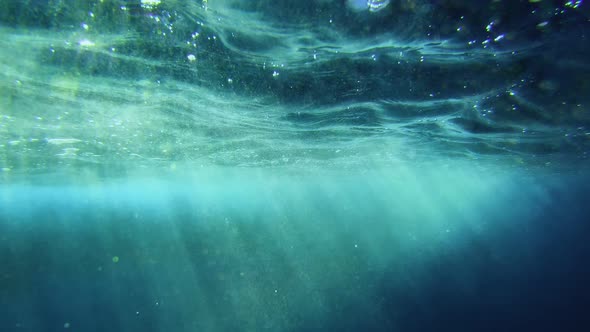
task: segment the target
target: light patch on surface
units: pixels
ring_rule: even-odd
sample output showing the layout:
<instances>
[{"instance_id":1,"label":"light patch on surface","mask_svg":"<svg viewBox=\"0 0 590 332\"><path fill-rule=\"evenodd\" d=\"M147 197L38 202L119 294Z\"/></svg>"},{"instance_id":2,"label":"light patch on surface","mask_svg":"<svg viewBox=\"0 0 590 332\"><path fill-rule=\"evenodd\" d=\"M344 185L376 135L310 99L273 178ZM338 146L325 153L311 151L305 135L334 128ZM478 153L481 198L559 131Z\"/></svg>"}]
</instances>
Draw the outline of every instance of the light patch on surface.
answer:
<instances>
[{"instance_id":1,"label":"light patch on surface","mask_svg":"<svg viewBox=\"0 0 590 332\"><path fill-rule=\"evenodd\" d=\"M57 156L62 157L74 157L76 156L79 149L75 148L64 148L63 151L63 153L57 154Z\"/></svg>"},{"instance_id":2,"label":"light patch on surface","mask_svg":"<svg viewBox=\"0 0 590 332\"><path fill-rule=\"evenodd\" d=\"M49 144L57 145L68 144L72 144L76 143L81 142L81 140L73 138L57 138L49 139L49 138L45 141Z\"/></svg>"},{"instance_id":3,"label":"light patch on surface","mask_svg":"<svg viewBox=\"0 0 590 332\"><path fill-rule=\"evenodd\" d=\"M79 41L79 45L83 47L90 47L95 46L95 43L87 39L84 39Z\"/></svg>"},{"instance_id":4,"label":"light patch on surface","mask_svg":"<svg viewBox=\"0 0 590 332\"><path fill-rule=\"evenodd\" d=\"M391 0L347 0L347 4L348 8L354 11L364 11L368 9L369 11L374 12L380 11L388 6Z\"/></svg>"},{"instance_id":5,"label":"light patch on surface","mask_svg":"<svg viewBox=\"0 0 590 332\"><path fill-rule=\"evenodd\" d=\"M368 6L370 11L372 12L376 12L381 10L385 8L389 5L390 1L391 0L369 0L367 3Z\"/></svg>"},{"instance_id":6,"label":"light patch on surface","mask_svg":"<svg viewBox=\"0 0 590 332\"><path fill-rule=\"evenodd\" d=\"M368 2L365 0L347 0L347 5L349 9L356 11L362 11L367 9L368 7Z\"/></svg>"},{"instance_id":7,"label":"light patch on surface","mask_svg":"<svg viewBox=\"0 0 590 332\"><path fill-rule=\"evenodd\" d=\"M161 3L161 0L141 0L141 6L144 8L148 9L152 9L157 6Z\"/></svg>"}]
</instances>

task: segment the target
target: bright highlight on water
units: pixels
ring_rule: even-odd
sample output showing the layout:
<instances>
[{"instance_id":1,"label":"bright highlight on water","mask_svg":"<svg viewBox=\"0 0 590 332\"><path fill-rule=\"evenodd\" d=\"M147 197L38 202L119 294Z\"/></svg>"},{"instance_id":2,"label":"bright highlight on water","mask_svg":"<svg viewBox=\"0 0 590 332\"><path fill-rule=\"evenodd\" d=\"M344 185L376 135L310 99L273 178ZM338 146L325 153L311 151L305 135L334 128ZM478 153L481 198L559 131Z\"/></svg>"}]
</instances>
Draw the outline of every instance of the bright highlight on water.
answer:
<instances>
[{"instance_id":1,"label":"bright highlight on water","mask_svg":"<svg viewBox=\"0 0 590 332\"><path fill-rule=\"evenodd\" d=\"M357 11L368 10L372 12L376 12L380 10L385 8L389 4L390 0L347 0L347 4L349 8Z\"/></svg>"}]
</instances>

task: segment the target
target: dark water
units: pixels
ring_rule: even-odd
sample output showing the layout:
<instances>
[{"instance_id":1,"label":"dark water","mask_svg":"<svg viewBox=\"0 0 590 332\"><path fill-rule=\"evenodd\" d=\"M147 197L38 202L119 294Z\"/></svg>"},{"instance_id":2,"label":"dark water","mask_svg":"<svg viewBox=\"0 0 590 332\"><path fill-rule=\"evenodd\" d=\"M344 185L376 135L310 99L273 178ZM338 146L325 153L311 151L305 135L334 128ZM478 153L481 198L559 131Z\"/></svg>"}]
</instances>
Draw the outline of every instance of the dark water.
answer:
<instances>
[{"instance_id":1,"label":"dark water","mask_svg":"<svg viewBox=\"0 0 590 332\"><path fill-rule=\"evenodd\" d=\"M0 0L0 331L586 331L590 329L589 215L590 85L589 6L583 1L320 0L96 1Z\"/></svg>"}]
</instances>

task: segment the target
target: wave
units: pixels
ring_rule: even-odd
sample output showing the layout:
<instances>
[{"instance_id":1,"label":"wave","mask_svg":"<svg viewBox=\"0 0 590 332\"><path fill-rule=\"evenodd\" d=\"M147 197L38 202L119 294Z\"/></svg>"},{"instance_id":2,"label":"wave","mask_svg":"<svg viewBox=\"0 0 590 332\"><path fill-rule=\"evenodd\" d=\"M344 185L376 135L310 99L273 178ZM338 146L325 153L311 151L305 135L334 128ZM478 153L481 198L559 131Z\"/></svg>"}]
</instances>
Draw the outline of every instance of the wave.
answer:
<instances>
[{"instance_id":1,"label":"wave","mask_svg":"<svg viewBox=\"0 0 590 332\"><path fill-rule=\"evenodd\" d=\"M118 162L151 166L181 162L246 166L315 165L356 165L372 162L412 161L447 156L474 159L504 159L517 164L544 164L587 160L590 143L588 46L583 42L589 25L580 1L549 8L545 3L494 2L483 14L467 2L392 1L378 11L352 10L339 1L317 0L304 5L296 1L104 1L23 4L15 3L2 9L0 96L0 145L5 152L0 157L2 169L43 169L52 165L111 165Z\"/></svg>"}]
</instances>

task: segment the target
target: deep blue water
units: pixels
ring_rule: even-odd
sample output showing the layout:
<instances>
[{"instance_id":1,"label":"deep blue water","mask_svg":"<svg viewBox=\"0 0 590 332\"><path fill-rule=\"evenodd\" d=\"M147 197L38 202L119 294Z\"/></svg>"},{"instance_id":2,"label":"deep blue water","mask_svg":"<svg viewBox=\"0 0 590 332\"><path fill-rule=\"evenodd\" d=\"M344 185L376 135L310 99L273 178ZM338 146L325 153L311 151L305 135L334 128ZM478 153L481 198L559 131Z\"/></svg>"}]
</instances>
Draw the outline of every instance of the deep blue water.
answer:
<instances>
[{"instance_id":1,"label":"deep blue water","mask_svg":"<svg viewBox=\"0 0 590 332\"><path fill-rule=\"evenodd\" d=\"M589 5L583 1L339 0L230 0L92 1L0 0L0 331L590 331L589 209L590 92Z\"/></svg>"},{"instance_id":2,"label":"deep blue water","mask_svg":"<svg viewBox=\"0 0 590 332\"><path fill-rule=\"evenodd\" d=\"M193 179L191 183L124 182L106 186L17 186L2 190L2 282L1 297L3 331L55 331L68 328L83 331L127 330L158 331L168 330L207 331L253 330L296 331L369 331L513 331L586 330L590 322L585 312L590 299L587 234L588 180L586 176L546 177L542 179L505 177L473 183L449 174L447 179L463 182L459 193L451 184L442 189L438 173L426 174L423 180L392 180L377 172L342 181L325 174L320 178L277 177L270 179L257 179L258 174L246 170L245 187L235 187L236 178Z\"/></svg>"}]
</instances>

